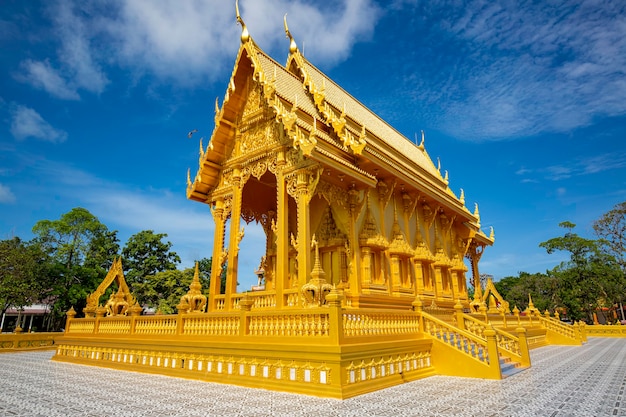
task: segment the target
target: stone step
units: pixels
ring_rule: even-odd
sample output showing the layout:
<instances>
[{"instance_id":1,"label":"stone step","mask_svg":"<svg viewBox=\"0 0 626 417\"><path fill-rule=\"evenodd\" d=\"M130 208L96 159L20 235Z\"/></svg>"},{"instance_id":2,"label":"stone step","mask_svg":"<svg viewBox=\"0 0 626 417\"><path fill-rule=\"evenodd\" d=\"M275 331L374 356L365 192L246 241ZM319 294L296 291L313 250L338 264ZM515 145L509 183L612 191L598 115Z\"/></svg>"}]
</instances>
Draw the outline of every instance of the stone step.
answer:
<instances>
[{"instance_id":1,"label":"stone step","mask_svg":"<svg viewBox=\"0 0 626 417\"><path fill-rule=\"evenodd\" d=\"M502 378L504 379L528 369L528 367L523 367L520 363L512 361L510 358L500 357L500 365Z\"/></svg>"}]
</instances>

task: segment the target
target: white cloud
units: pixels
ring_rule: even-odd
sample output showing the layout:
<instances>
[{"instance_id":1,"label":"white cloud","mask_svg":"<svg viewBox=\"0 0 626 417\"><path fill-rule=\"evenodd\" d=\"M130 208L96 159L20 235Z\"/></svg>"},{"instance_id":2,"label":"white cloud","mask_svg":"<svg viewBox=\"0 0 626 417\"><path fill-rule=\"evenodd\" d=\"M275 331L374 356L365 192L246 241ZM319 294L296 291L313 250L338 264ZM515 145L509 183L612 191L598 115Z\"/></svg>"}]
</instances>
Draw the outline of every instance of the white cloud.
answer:
<instances>
[{"instance_id":1,"label":"white cloud","mask_svg":"<svg viewBox=\"0 0 626 417\"><path fill-rule=\"evenodd\" d=\"M62 130L56 129L43 119L41 115L33 109L20 105L16 105L11 111L11 117L12 117L10 130L12 134L16 139L23 140L31 137L51 142L63 142L67 137L67 133Z\"/></svg>"},{"instance_id":2,"label":"white cloud","mask_svg":"<svg viewBox=\"0 0 626 417\"><path fill-rule=\"evenodd\" d=\"M1 184L0 185L0 203L14 203L16 200L16 198L9 187L5 185Z\"/></svg>"},{"instance_id":3,"label":"white cloud","mask_svg":"<svg viewBox=\"0 0 626 417\"><path fill-rule=\"evenodd\" d=\"M325 8L317 3L284 0L274 1L264 1L248 2L242 13L252 35L265 50L281 51L286 58L288 51L288 41L284 36L283 17L286 12L290 31L298 44L299 48L310 59L317 64L333 65L347 58L354 44L360 41L369 39L373 34L376 23L381 15L381 11L376 4L369 0L346 0L338 4Z\"/></svg>"},{"instance_id":4,"label":"white cloud","mask_svg":"<svg viewBox=\"0 0 626 417\"><path fill-rule=\"evenodd\" d=\"M40 88L57 98L75 100L79 99L78 91L83 90L97 94L101 93L109 82L97 59L94 55L96 51L92 46L92 38L96 36L97 32L89 20L88 10L79 2L74 3L70 0L61 0L53 3L50 9L54 24L52 33L55 34L60 45L55 59L59 64L54 66L49 62L52 57L48 57L44 61L26 60L22 62L23 74L18 74L15 78L28 82L36 88Z\"/></svg>"},{"instance_id":5,"label":"white cloud","mask_svg":"<svg viewBox=\"0 0 626 417\"><path fill-rule=\"evenodd\" d=\"M53 96L61 99L78 100L79 96L75 88L70 87L65 80L56 69L52 68L49 61L37 61L27 60L22 63L22 68L23 74L19 74L17 78L28 82L35 87L46 91Z\"/></svg>"},{"instance_id":6,"label":"white cloud","mask_svg":"<svg viewBox=\"0 0 626 417\"><path fill-rule=\"evenodd\" d=\"M57 57L58 65L51 65L49 61L25 61L23 65L27 68L27 81L57 97L65 99L76 99L80 89L100 94L109 82L103 68L113 64L128 68L138 76L150 75L163 82L172 82L188 87L220 78L232 68L232 60L238 47L241 29L236 23L234 2L218 0L162 0L157 2L148 0L123 0L105 5L97 2L79 2L75 0L61 0L49 9L54 21L54 31L60 43ZM354 43L370 37L380 13L373 0L345 0L331 9L304 1L273 0L241 1L240 10L253 38L266 52L287 55L288 43L284 36L283 15L288 12L290 27L302 48L319 63L333 64L347 58Z\"/></svg>"},{"instance_id":7,"label":"white cloud","mask_svg":"<svg viewBox=\"0 0 626 417\"><path fill-rule=\"evenodd\" d=\"M595 118L626 114L626 80L623 70L626 66L626 18L621 1L615 0L582 3L574 0L554 3L524 1L520 2L492 3L479 0L471 0L466 2L445 1L432 8L424 8L429 14L424 18L432 24L432 31L443 29L442 50L446 54L454 54L449 45L460 50L455 66L443 72L448 75L424 80L418 87L428 86L415 95L418 101L432 102L433 95L447 110L430 116L438 128L453 136L466 139L502 139L548 132L564 132L591 124Z\"/></svg>"},{"instance_id":8,"label":"white cloud","mask_svg":"<svg viewBox=\"0 0 626 417\"><path fill-rule=\"evenodd\" d=\"M626 165L626 153L608 153L597 155L591 155L566 161L560 164L546 166L536 169L520 168L515 174L527 177L540 176L544 179L556 181L578 176L591 175L601 173L607 171L623 169ZM538 182L537 178L524 178L521 182Z\"/></svg>"}]
</instances>

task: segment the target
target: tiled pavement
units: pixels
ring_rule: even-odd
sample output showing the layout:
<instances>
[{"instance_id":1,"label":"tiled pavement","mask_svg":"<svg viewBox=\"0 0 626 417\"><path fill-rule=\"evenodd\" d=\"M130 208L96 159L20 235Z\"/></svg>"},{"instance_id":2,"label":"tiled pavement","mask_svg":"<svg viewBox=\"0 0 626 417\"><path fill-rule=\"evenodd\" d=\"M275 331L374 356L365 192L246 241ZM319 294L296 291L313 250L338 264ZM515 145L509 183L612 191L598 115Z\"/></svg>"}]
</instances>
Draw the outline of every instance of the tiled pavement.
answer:
<instances>
[{"instance_id":1,"label":"tiled pavement","mask_svg":"<svg viewBox=\"0 0 626 417\"><path fill-rule=\"evenodd\" d=\"M49 361L52 351L0 354L0 416L325 416L586 416L626 416L626 339L611 339L593 338L583 347L551 346L531 351L532 368L501 381L447 377L432 377L342 401L217 384Z\"/></svg>"}]
</instances>

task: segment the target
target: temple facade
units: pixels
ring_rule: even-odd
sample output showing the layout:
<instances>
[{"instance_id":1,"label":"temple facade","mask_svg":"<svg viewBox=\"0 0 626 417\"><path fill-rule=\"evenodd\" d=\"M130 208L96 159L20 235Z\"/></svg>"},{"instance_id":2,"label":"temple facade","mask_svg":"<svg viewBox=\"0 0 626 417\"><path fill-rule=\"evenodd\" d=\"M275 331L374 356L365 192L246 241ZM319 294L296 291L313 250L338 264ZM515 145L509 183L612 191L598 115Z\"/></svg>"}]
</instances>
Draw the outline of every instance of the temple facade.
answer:
<instances>
[{"instance_id":1,"label":"temple facade","mask_svg":"<svg viewBox=\"0 0 626 417\"><path fill-rule=\"evenodd\" d=\"M428 304L450 307L458 300L467 305L468 299L465 258L469 259L474 279L478 278L478 262L483 249L495 240L481 231L478 208L468 211L462 189L459 197L449 188L447 171L444 176L426 152L423 133L420 145L411 142L327 77L301 54L285 23L285 29L290 41L290 53L285 66L276 62L257 46L244 27L233 72L221 108L216 101L214 130L206 149L201 142L199 165L196 175L188 178L187 198L210 205L215 225L212 254L214 265L224 266L227 272L225 293L220 293L220 268L213 268L208 311L230 311L238 309L237 283L239 274L252 272L239 270L240 242L250 221L260 223L265 233L265 255L260 263L265 285L253 296L280 309L324 304L324 295L333 285L344 292L346 306L356 308L408 308L418 295ZM310 284L317 250L323 280Z\"/></svg>"},{"instance_id":2,"label":"temple facade","mask_svg":"<svg viewBox=\"0 0 626 417\"><path fill-rule=\"evenodd\" d=\"M223 102L215 107L215 127L207 146L200 142L199 166L195 175L188 174L187 198L210 206L215 225L208 299L196 274L187 294L181 297L177 314L144 316L125 282L120 261L116 261L102 284L88 298L84 317L79 318L73 309L68 312L65 334L57 343L54 360L336 398L346 398L429 376L446 375L499 379L530 366L529 349L549 344L582 344L585 335L583 326L567 326L533 308L523 313L509 308L490 281L483 290L480 285L478 263L484 249L494 242L493 230L488 237L481 229L478 209L468 210L462 189L457 196L448 186L448 175L433 163L425 148L423 134L419 145L411 142L333 82L301 54L285 22L290 54L284 66L269 57L252 39L241 17L236 13L242 28L241 43ZM250 291L238 292L237 280L252 271L240 271L240 245L251 222L259 222L265 233L265 253L256 272L258 283ZM466 285L468 271L474 281L475 294L470 300ZM117 286L108 301L103 299L110 285ZM226 289L221 288L222 271L226 271Z\"/></svg>"}]
</instances>

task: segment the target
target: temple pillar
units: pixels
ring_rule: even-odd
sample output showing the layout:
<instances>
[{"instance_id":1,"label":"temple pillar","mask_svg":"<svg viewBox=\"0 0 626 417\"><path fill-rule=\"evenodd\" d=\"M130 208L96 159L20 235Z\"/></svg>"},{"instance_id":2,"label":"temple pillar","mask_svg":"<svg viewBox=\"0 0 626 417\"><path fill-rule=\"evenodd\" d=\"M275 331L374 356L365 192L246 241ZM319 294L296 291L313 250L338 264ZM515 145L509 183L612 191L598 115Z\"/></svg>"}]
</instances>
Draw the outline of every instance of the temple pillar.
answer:
<instances>
[{"instance_id":1,"label":"temple pillar","mask_svg":"<svg viewBox=\"0 0 626 417\"><path fill-rule=\"evenodd\" d=\"M483 253L484 247L476 244L476 243L473 239L469 246L468 253L465 255L469 258L472 272L472 280L474 287L474 295L473 300L471 304L474 306L478 306L482 301L483 294L482 293L482 289L480 281L480 275L478 267L478 263Z\"/></svg>"},{"instance_id":2,"label":"temple pillar","mask_svg":"<svg viewBox=\"0 0 626 417\"><path fill-rule=\"evenodd\" d=\"M441 267L439 266L435 266L434 269L434 285L435 295L437 299L439 299L443 298L444 291L443 282L443 272Z\"/></svg>"},{"instance_id":3,"label":"temple pillar","mask_svg":"<svg viewBox=\"0 0 626 417\"><path fill-rule=\"evenodd\" d=\"M359 241L357 221L362 205L359 204L359 192L353 187L348 191L350 219L349 228L349 238L348 236L350 253L346 253L347 261L349 267L347 271L349 284L351 293L356 295L361 293L362 286L360 278L362 274L360 266L364 261L361 257L361 252L359 249Z\"/></svg>"},{"instance_id":4,"label":"temple pillar","mask_svg":"<svg viewBox=\"0 0 626 417\"><path fill-rule=\"evenodd\" d=\"M414 284L416 295L422 294L424 291L424 280L423 265L422 261L417 261L413 260L411 263L414 271L415 280L415 284Z\"/></svg>"},{"instance_id":5,"label":"temple pillar","mask_svg":"<svg viewBox=\"0 0 626 417\"><path fill-rule=\"evenodd\" d=\"M391 287L393 292L399 292L402 285L401 269L399 256L393 253L390 257L391 281Z\"/></svg>"},{"instance_id":6,"label":"temple pillar","mask_svg":"<svg viewBox=\"0 0 626 417\"><path fill-rule=\"evenodd\" d=\"M237 291L238 263L239 244L243 236L243 230L239 230L240 228L242 196L242 181L240 169L234 168L232 179L233 184L232 188L233 196L229 238L228 264L226 280L225 299L225 310L232 310L232 297Z\"/></svg>"},{"instance_id":7,"label":"temple pillar","mask_svg":"<svg viewBox=\"0 0 626 417\"><path fill-rule=\"evenodd\" d=\"M310 176L308 172L304 171L297 172L296 185L298 237L297 242L298 252L297 256L298 262L298 287L301 287L308 282L308 278L311 271L311 260L310 251L311 241L310 218L310 209L309 205L310 199L310 192L309 188Z\"/></svg>"},{"instance_id":8,"label":"temple pillar","mask_svg":"<svg viewBox=\"0 0 626 417\"><path fill-rule=\"evenodd\" d=\"M212 211L215 226L213 242L212 266L211 271L210 281L208 311L216 311L216 305L215 296L220 294L221 286L221 281L220 277L221 273L221 260L224 247L224 243L225 221L228 215L224 209L224 199L218 199L215 203L215 207Z\"/></svg>"},{"instance_id":9,"label":"temple pillar","mask_svg":"<svg viewBox=\"0 0 626 417\"><path fill-rule=\"evenodd\" d=\"M371 248L367 247L362 247L361 250L362 260L361 264L362 268L362 272L361 274L362 280L361 284L362 288L369 288L372 281L372 253Z\"/></svg>"},{"instance_id":10,"label":"temple pillar","mask_svg":"<svg viewBox=\"0 0 626 417\"><path fill-rule=\"evenodd\" d=\"M279 310L284 304L284 298L283 293L285 288L288 288L289 276L289 257L288 216L288 202L289 196L286 190L286 183L284 174L281 168L284 163L284 156L282 151L279 151L278 159L279 168L277 172L277 216L274 231L276 238L277 251L276 258L276 275L275 279L276 301L276 306Z\"/></svg>"},{"instance_id":11,"label":"temple pillar","mask_svg":"<svg viewBox=\"0 0 626 417\"><path fill-rule=\"evenodd\" d=\"M453 298L456 299L460 296L460 291L458 279L459 275L459 271L454 270L450 270L449 274L451 283L452 289Z\"/></svg>"}]
</instances>

